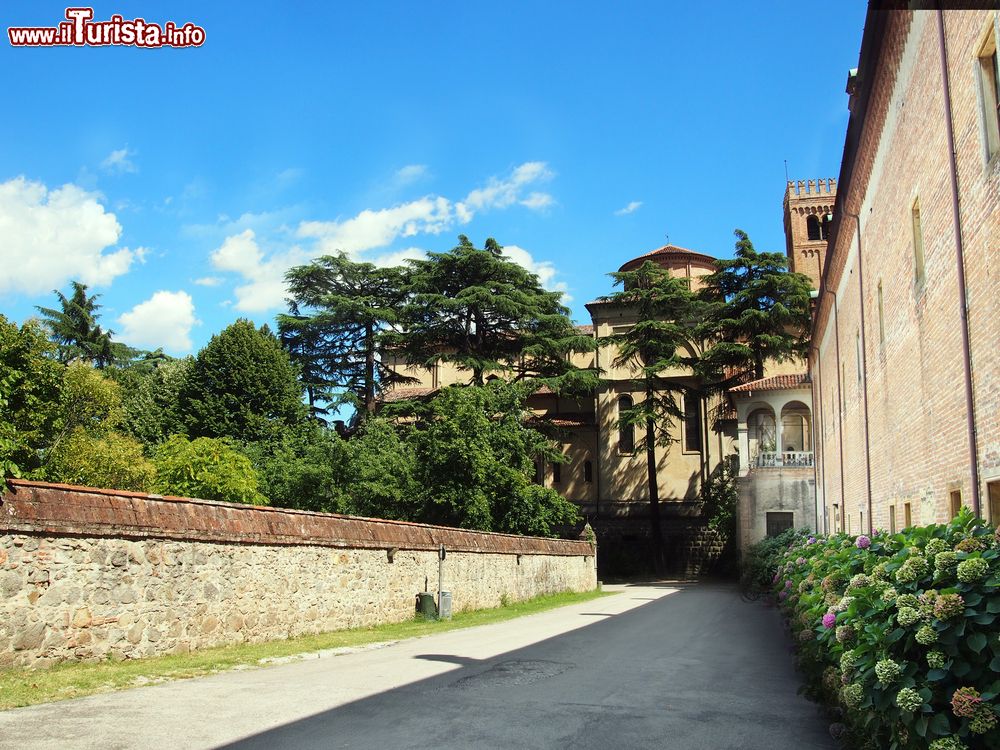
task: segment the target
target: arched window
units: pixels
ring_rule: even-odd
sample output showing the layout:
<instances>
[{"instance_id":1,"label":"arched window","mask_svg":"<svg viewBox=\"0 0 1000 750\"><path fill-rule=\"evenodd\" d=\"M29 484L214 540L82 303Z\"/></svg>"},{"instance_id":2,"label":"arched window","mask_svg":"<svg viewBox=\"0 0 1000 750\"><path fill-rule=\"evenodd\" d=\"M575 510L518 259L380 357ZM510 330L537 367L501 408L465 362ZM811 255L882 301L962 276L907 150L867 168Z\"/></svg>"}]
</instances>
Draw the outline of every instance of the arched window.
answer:
<instances>
[{"instance_id":1,"label":"arched window","mask_svg":"<svg viewBox=\"0 0 1000 750\"><path fill-rule=\"evenodd\" d=\"M806 220L807 228L807 236L808 240L822 240L821 229L819 219L816 215L809 215Z\"/></svg>"},{"instance_id":2,"label":"arched window","mask_svg":"<svg viewBox=\"0 0 1000 750\"><path fill-rule=\"evenodd\" d=\"M619 421L619 453L633 453L635 449L634 425L622 425ZM624 413L633 407L633 400L630 396L624 395L619 397L617 404L618 410L618 417L620 421Z\"/></svg>"},{"instance_id":3,"label":"arched window","mask_svg":"<svg viewBox=\"0 0 1000 750\"><path fill-rule=\"evenodd\" d=\"M825 214L820 225L820 231L821 239L825 240L829 239L832 222L832 214Z\"/></svg>"},{"instance_id":4,"label":"arched window","mask_svg":"<svg viewBox=\"0 0 1000 750\"><path fill-rule=\"evenodd\" d=\"M584 479L586 483L593 483L593 468L592 461L586 460L584 463Z\"/></svg>"}]
</instances>

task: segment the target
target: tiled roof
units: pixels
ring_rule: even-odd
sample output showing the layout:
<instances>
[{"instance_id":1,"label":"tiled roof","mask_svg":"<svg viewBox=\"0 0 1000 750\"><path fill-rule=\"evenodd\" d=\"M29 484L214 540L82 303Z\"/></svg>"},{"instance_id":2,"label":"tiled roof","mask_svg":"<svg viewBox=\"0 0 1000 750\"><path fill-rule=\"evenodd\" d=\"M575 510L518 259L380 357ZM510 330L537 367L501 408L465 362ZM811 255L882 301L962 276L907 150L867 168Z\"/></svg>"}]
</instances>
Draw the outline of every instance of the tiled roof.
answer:
<instances>
[{"instance_id":1,"label":"tiled roof","mask_svg":"<svg viewBox=\"0 0 1000 750\"><path fill-rule=\"evenodd\" d=\"M580 334L592 335L594 332L594 325L576 325L575 327Z\"/></svg>"},{"instance_id":2,"label":"tiled roof","mask_svg":"<svg viewBox=\"0 0 1000 750\"><path fill-rule=\"evenodd\" d=\"M381 401L387 403L410 399L415 399L425 397L434 393L439 389L430 387L398 387L382 395Z\"/></svg>"},{"instance_id":3,"label":"tiled roof","mask_svg":"<svg viewBox=\"0 0 1000 750\"><path fill-rule=\"evenodd\" d=\"M730 393L745 393L757 391L767 391L806 388L811 382L807 373L798 373L789 375L778 375L759 379L731 388Z\"/></svg>"},{"instance_id":4,"label":"tiled roof","mask_svg":"<svg viewBox=\"0 0 1000 750\"><path fill-rule=\"evenodd\" d=\"M619 272L638 267L646 260L650 260L660 257L698 261L710 264L714 264L715 258L699 252L673 245L668 244L632 259L623 264L619 270Z\"/></svg>"}]
</instances>

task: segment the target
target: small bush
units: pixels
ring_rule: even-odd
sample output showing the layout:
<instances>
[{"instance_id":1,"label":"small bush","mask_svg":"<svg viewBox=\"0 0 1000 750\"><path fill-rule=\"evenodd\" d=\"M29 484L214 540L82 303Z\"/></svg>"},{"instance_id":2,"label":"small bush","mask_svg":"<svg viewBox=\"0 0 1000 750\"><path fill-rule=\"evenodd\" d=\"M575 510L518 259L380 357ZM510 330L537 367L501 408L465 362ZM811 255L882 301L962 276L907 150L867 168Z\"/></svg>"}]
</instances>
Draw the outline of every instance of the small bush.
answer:
<instances>
[{"instance_id":1,"label":"small bush","mask_svg":"<svg viewBox=\"0 0 1000 750\"><path fill-rule=\"evenodd\" d=\"M152 486L156 471L152 463L144 457L141 443L133 438L113 432L102 435L92 435L81 427L76 427L53 451L47 471L47 477L52 480L71 484L130 491L148 491Z\"/></svg>"},{"instance_id":2,"label":"small bush","mask_svg":"<svg viewBox=\"0 0 1000 750\"><path fill-rule=\"evenodd\" d=\"M222 439L199 438L192 441L181 435L174 435L157 450L154 460L156 467L156 492L194 498L261 505L266 504L267 500L258 490L258 477L249 459Z\"/></svg>"},{"instance_id":3,"label":"small bush","mask_svg":"<svg viewBox=\"0 0 1000 750\"><path fill-rule=\"evenodd\" d=\"M949 524L910 528L900 533L853 537L841 534L811 542L798 536L784 543L772 585L795 637L799 666L805 675L810 696L843 709L850 746L914 750L918 748L983 750L1000 747L1000 638L996 635L1000 610L1000 543L993 531L965 510ZM751 552L761 569L773 558L775 541Z\"/></svg>"}]
</instances>

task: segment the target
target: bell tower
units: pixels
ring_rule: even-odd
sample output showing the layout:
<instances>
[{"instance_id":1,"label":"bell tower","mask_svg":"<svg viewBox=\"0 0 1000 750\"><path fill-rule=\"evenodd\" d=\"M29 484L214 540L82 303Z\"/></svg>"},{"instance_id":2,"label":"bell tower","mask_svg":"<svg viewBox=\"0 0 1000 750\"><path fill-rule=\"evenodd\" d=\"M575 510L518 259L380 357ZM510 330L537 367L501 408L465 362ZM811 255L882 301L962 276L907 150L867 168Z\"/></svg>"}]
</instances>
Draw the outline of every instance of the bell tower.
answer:
<instances>
[{"instance_id":1,"label":"bell tower","mask_svg":"<svg viewBox=\"0 0 1000 750\"><path fill-rule=\"evenodd\" d=\"M783 204L786 247L790 270L808 275L812 280L814 289L819 289L827 247L827 243L836 197L836 179L830 178L826 180L788 181Z\"/></svg>"}]
</instances>

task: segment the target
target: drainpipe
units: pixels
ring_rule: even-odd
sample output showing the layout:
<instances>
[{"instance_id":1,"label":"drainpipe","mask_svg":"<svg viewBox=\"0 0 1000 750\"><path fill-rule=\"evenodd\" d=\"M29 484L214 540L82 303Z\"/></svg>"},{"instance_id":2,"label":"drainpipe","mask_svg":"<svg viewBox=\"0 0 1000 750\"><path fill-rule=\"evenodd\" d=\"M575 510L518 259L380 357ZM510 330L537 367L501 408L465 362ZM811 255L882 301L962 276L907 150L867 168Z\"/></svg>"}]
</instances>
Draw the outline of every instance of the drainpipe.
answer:
<instances>
[{"instance_id":1,"label":"drainpipe","mask_svg":"<svg viewBox=\"0 0 1000 750\"><path fill-rule=\"evenodd\" d=\"M869 536L873 533L872 507L871 466L869 430L869 407L867 381L867 357L864 292L863 260L862 241L860 229L860 215L844 211L844 213L854 219L856 226L856 232L858 247L859 297L861 316L861 354L862 360L860 364L863 380L863 395L865 452L867 499L868 527Z\"/></svg>"},{"instance_id":2,"label":"drainpipe","mask_svg":"<svg viewBox=\"0 0 1000 750\"><path fill-rule=\"evenodd\" d=\"M813 410L816 417L813 429L812 442L814 454L814 481L817 487L821 488L823 496L822 512L823 534L829 533L826 511L825 474L825 451L821 449L821 444L825 431L825 417L823 411L823 406L821 354L818 346L812 343L810 347L816 354L816 380L814 384ZM819 526L820 516L819 498L817 493L816 503L817 527ZM818 453L819 461L815 460Z\"/></svg>"},{"instance_id":3,"label":"drainpipe","mask_svg":"<svg viewBox=\"0 0 1000 750\"><path fill-rule=\"evenodd\" d=\"M947 49L944 22L944 15L939 2L937 13L947 132L952 199L953 221L955 233L961 326L967 424L971 470L972 509L975 516L981 517L980 487L977 426L976 421L970 338L969 310L966 283L963 234L962 229L951 94L947 60Z\"/></svg>"},{"instance_id":4,"label":"drainpipe","mask_svg":"<svg viewBox=\"0 0 1000 750\"><path fill-rule=\"evenodd\" d=\"M839 307L836 292L828 289L826 293L833 294L836 357L837 365L836 369L839 419L837 420L839 452L840 493L841 497L840 509L842 530L845 525L843 521L843 514L847 512L846 502L844 468L843 433L843 402L841 370L841 359L839 333ZM834 530L836 532L836 523Z\"/></svg>"}]
</instances>

